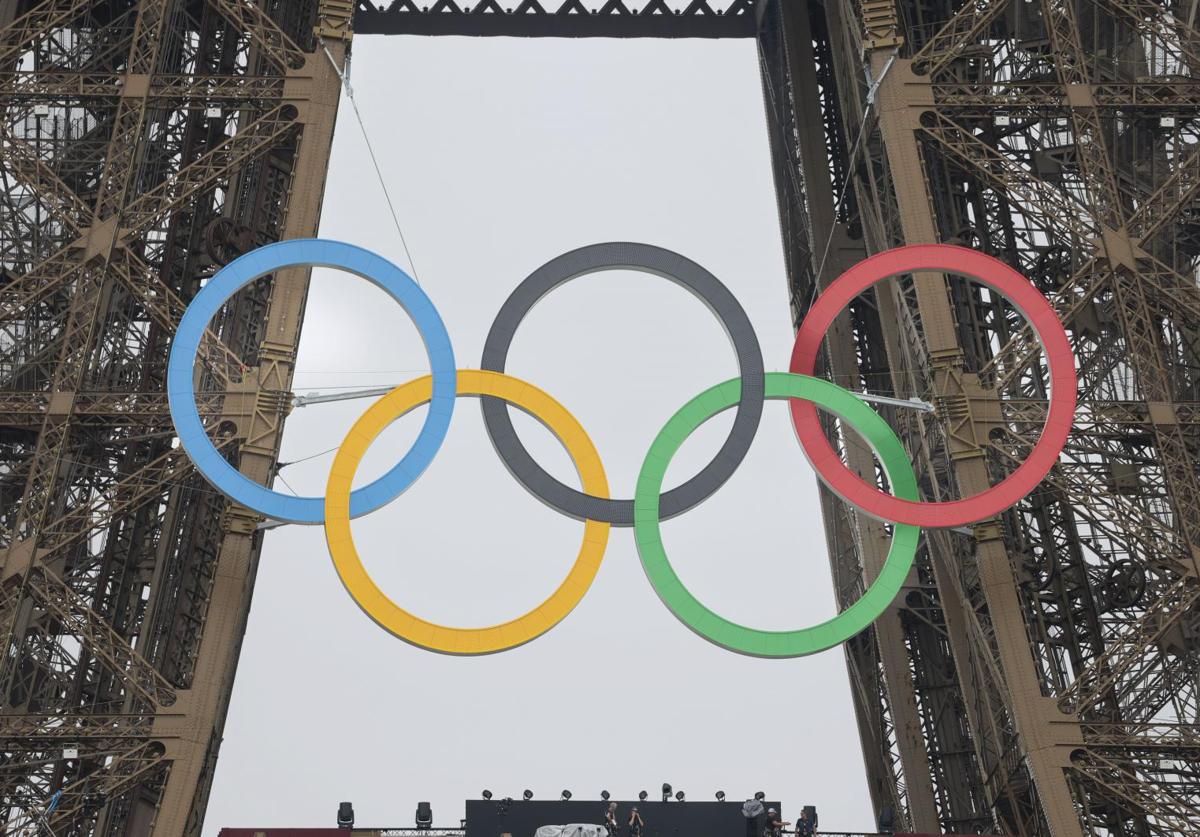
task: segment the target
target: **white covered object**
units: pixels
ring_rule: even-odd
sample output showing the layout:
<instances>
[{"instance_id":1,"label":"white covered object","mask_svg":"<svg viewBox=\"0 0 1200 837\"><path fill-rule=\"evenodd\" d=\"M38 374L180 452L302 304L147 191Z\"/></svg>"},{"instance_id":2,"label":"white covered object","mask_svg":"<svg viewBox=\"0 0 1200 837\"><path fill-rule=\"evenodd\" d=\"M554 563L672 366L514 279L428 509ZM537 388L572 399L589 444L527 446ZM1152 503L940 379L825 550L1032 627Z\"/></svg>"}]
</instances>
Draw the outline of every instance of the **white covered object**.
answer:
<instances>
[{"instance_id":1,"label":"white covered object","mask_svg":"<svg viewBox=\"0 0 1200 837\"><path fill-rule=\"evenodd\" d=\"M535 833L535 837L608 837L608 829L603 826L588 824L570 824L568 825L547 825L539 827Z\"/></svg>"}]
</instances>

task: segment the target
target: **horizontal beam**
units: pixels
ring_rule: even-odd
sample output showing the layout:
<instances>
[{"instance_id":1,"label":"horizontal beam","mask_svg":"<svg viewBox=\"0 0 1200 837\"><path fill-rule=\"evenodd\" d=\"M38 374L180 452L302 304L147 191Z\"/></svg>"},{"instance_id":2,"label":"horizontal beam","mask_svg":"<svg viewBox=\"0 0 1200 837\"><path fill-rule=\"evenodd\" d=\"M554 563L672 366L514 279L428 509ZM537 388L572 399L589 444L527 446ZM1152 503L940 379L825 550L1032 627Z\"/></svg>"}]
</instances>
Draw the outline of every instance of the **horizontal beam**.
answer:
<instances>
[{"instance_id":1,"label":"horizontal beam","mask_svg":"<svg viewBox=\"0 0 1200 837\"><path fill-rule=\"evenodd\" d=\"M398 384L331 393L324 393L315 392L307 395L293 396L292 405L297 408L317 404L382 396L386 395L398 386ZM935 406L918 398L901 399L859 392L853 392L857 397L864 401L898 407L915 409L927 412L935 412Z\"/></svg>"},{"instance_id":2,"label":"horizontal beam","mask_svg":"<svg viewBox=\"0 0 1200 837\"><path fill-rule=\"evenodd\" d=\"M577 0L506 0L502 3L423 0L430 4L419 7L413 2L378 3L361 0L355 5L354 28L356 34L540 37L582 38L587 37L626 38L753 38L758 30L754 0L694 0L682 9L671 9L661 0L609 0L605 3L582 3Z\"/></svg>"}]
</instances>

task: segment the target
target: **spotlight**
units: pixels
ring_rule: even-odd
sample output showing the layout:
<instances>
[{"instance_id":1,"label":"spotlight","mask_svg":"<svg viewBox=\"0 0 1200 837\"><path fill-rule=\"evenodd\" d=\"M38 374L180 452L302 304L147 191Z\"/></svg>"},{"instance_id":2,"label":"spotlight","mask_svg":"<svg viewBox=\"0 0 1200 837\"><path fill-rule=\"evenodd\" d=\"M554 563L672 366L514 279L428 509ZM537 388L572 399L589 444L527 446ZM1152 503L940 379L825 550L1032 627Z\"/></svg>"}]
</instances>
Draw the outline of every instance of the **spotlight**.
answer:
<instances>
[{"instance_id":1,"label":"spotlight","mask_svg":"<svg viewBox=\"0 0 1200 837\"><path fill-rule=\"evenodd\" d=\"M351 802L340 802L337 814L337 828L352 828L355 823L355 817L353 807Z\"/></svg>"},{"instance_id":2,"label":"spotlight","mask_svg":"<svg viewBox=\"0 0 1200 837\"><path fill-rule=\"evenodd\" d=\"M527 788L523 793L523 797L525 801L530 801L533 797L533 792Z\"/></svg>"},{"instance_id":3,"label":"spotlight","mask_svg":"<svg viewBox=\"0 0 1200 837\"><path fill-rule=\"evenodd\" d=\"M664 783L661 790L662 792L662 802L668 802L670 798L672 791L671 785L668 783Z\"/></svg>"},{"instance_id":4,"label":"spotlight","mask_svg":"<svg viewBox=\"0 0 1200 837\"><path fill-rule=\"evenodd\" d=\"M491 801L493 795L491 791L487 789L483 790L481 795L483 799Z\"/></svg>"},{"instance_id":5,"label":"spotlight","mask_svg":"<svg viewBox=\"0 0 1200 837\"><path fill-rule=\"evenodd\" d=\"M639 792L639 800L643 802L647 799L648 795L648 791L643 790Z\"/></svg>"},{"instance_id":6,"label":"spotlight","mask_svg":"<svg viewBox=\"0 0 1200 837\"><path fill-rule=\"evenodd\" d=\"M418 830L428 830L431 828L433 817L431 805L428 801L423 801L418 803L415 814L415 825Z\"/></svg>"},{"instance_id":7,"label":"spotlight","mask_svg":"<svg viewBox=\"0 0 1200 837\"><path fill-rule=\"evenodd\" d=\"M683 802L685 798L685 794L682 790L675 793L675 799L680 802Z\"/></svg>"},{"instance_id":8,"label":"spotlight","mask_svg":"<svg viewBox=\"0 0 1200 837\"><path fill-rule=\"evenodd\" d=\"M561 793L560 801L568 801L571 799L572 795L570 791L564 788Z\"/></svg>"},{"instance_id":9,"label":"spotlight","mask_svg":"<svg viewBox=\"0 0 1200 837\"><path fill-rule=\"evenodd\" d=\"M765 792L759 791L754 794L754 799L761 802L765 800Z\"/></svg>"},{"instance_id":10,"label":"spotlight","mask_svg":"<svg viewBox=\"0 0 1200 837\"><path fill-rule=\"evenodd\" d=\"M720 802L724 802L726 798L725 792L720 790L716 792L716 799Z\"/></svg>"},{"instance_id":11,"label":"spotlight","mask_svg":"<svg viewBox=\"0 0 1200 837\"><path fill-rule=\"evenodd\" d=\"M609 801L611 794L606 790L602 790L600 795L603 801Z\"/></svg>"}]
</instances>

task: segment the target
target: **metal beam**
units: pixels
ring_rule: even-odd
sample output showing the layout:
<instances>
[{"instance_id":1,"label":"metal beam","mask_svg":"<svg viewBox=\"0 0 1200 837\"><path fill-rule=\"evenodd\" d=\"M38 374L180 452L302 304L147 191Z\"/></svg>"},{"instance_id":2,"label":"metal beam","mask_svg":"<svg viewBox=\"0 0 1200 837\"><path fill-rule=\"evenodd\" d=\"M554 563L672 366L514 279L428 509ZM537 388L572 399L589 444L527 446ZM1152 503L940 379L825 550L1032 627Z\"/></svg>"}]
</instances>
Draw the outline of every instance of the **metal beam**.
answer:
<instances>
[{"instance_id":1,"label":"metal beam","mask_svg":"<svg viewBox=\"0 0 1200 837\"><path fill-rule=\"evenodd\" d=\"M575 0L508 0L502 5L497 2L442 1L420 6L408 0L386 3L356 0L354 26L357 34L426 35L591 38L754 38L756 27L756 0L698 0L670 5L662 0L610 0L604 3Z\"/></svg>"}]
</instances>

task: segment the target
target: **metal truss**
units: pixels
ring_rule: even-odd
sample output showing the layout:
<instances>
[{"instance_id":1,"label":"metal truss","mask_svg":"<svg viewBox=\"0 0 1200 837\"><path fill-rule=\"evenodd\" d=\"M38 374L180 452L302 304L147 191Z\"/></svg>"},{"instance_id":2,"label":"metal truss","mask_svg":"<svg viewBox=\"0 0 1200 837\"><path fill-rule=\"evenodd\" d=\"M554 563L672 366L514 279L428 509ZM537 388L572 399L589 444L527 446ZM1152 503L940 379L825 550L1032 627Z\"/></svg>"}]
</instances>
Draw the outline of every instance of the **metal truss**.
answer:
<instances>
[{"instance_id":1,"label":"metal truss","mask_svg":"<svg viewBox=\"0 0 1200 837\"><path fill-rule=\"evenodd\" d=\"M0 831L9 834L199 834L262 542L255 515L224 501L197 476L174 439L164 389L167 350L187 301L220 265L256 244L315 232L340 87L335 65L347 55L352 7L348 1L144 0L140 2L9 2L0 2L0 553ZM308 274L294 269L268 277L238 295L211 324L200 352L197 379L201 410L224 453L255 479L268 480L274 468Z\"/></svg>"},{"instance_id":2,"label":"metal truss","mask_svg":"<svg viewBox=\"0 0 1200 837\"><path fill-rule=\"evenodd\" d=\"M360 34L394 34L540 37L606 37L707 38L754 37L756 30L756 0L595 0L424 0L390 0L386 2L355 0L354 29Z\"/></svg>"},{"instance_id":3,"label":"metal truss","mask_svg":"<svg viewBox=\"0 0 1200 837\"><path fill-rule=\"evenodd\" d=\"M786 46L801 56L789 64L764 53L765 71L788 66L796 124L826 126L809 144L826 152L799 154L800 176L777 177L786 247L790 206L808 206L816 276L790 263L796 312L844 265L821 251L870 253L903 243L942 241L976 247L1017 267L1048 295L1065 322L1081 368L1077 423L1059 464L1038 490L1002 518L977 524L970 534L929 532L894 625L886 617L846 649L874 799L915 830L1042 835L1168 835L1200 833L1200 788L1194 771L1200 732L1200 585L1196 578L1200 436L1195 423L1200 302L1196 284L1197 134L1197 32L1167 6L1122 0L826 3L800 10L784 2L763 29L781 26ZM963 496L995 483L1026 457L1046 417L1046 380L1039 347L1017 313L1000 298L961 278L916 274L862 296L827 342L826 374L874 391L937 403L934 418L893 410L929 499ZM825 518L831 558L845 604L878 569L879 528L828 498ZM833 207L819 195L846 175L852 182L830 223L814 221ZM831 425L849 464L872 476L874 465Z\"/></svg>"},{"instance_id":4,"label":"metal truss","mask_svg":"<svg viewBox=\"0 0 1200 837\"><path fill-rule=\"evenodd\" d=\"M872 800L913 831L1131 837L1200 833L1200 579L1200 339L1196 262L1200 252L1200 33L1188 9L1141 0L652 0L390 3L343 0L0 3L0 549L0 823L20 834L61 790L50 821L57 834L198 834L211 779L261 543L254 516L211 493L174 445L163 392L166 350L183 305L216 267L255 244L314 231L339 91L332 62L345 59L351 16L359 33L635 37L756 37L793 312L801 318L821 286L863 255L903 243L945 241L980 248L1022 270L1061 312L1079 362L1080 408L1060 464L1018 508L964 532L927 532L904 594L876 624L845 647ZM1046 378L1037 343L1011 305L967 280L925 274L897 279L856 300L830 330L821 371L860 390L935 403L934 414L880 407L905 439L928 499L972 494L1001 479L1034 445L1046 413ZM212 324L201 353L199 405L226 454L259 481L273 474L307 276L289 270L242 292ZM843 606L856 598L882 565L889 529L822 494L835 588ZM878 474L868 448L831 421L826 428L851 467L868 479Z\"/></svg>"}]
</instances>

